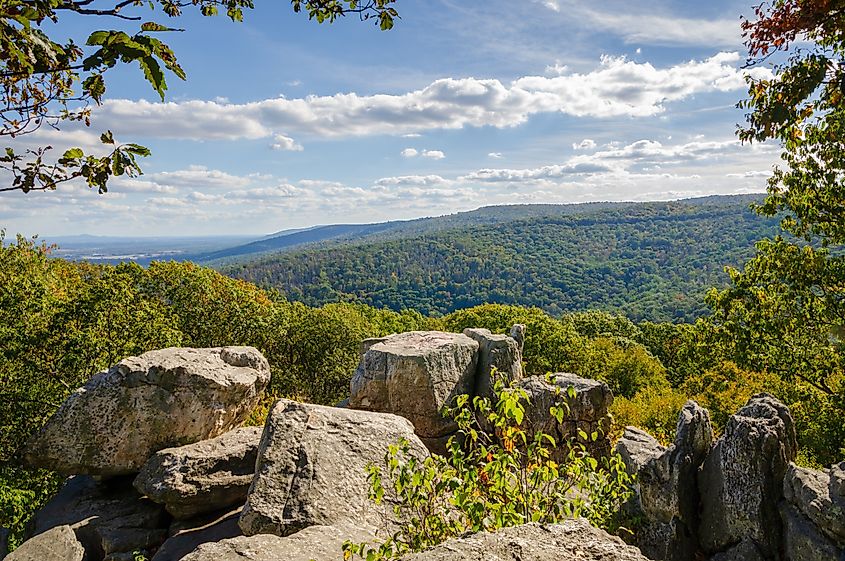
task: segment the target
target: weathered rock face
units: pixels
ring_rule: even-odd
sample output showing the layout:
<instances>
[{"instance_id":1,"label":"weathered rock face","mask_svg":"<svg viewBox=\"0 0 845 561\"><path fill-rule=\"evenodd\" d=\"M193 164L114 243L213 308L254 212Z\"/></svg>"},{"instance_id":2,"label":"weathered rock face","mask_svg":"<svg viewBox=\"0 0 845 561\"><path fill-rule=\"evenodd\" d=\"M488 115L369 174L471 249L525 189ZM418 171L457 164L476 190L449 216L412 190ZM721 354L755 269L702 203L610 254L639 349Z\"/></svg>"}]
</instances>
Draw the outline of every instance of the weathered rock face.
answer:
<instances>
[{"instance_id":1,"label":"weathered rock face","mask_svg":"<svg viewBox=\"0 0 845 561\"><path fill-rule=\"evenodd\" d=\"M242 535L238 523L241 507L225 513L208 514L188 521L179 521L171 525L169 538L159 547L151 561L179 561L202 544L212 543Z\"/></svg>"},{"instance_id":2,"label":"weathered rock face","mask_svg":"<svg viewBox=\"0 0 845 561\"><path fill-rule=\"evenodd\" d=\"M191 553L184 557L182 561L339 561L342 557L342 546L347 539L356 542L369 542L375 540L374 529L344 521L332 526L311 526L289 536L284 537L268 534L261 534L248 537L239 537L201 545Z\"/></svg>"},{"instance_id":3,"label":"weathered rock face","mask_svg":"<svg viewBox=\"0 0 845 561\"><path fill-rule=\"evenodd\" d=\"M41 534L60 526L70 526L85 549L87 559L117 558L120 554L130 554L135 551L148 552L159 546L167 536L169 519L162 507L140 496L131 486L131 480L125 477L98 483L88 476L77 476L69 479L59 493L35 516L35 534Z\"/></svg>"},{"instance_id":4,"label":"weathered rock face","mask_svg":"<svg viewBox=\"0 0 845 561\"><path fill-rule=\"evenodd\" d=\"M66 525L62 525L51 529L46 532L37 535L22 544L14 551L6 557L6 561L83 561L85 550L78 540L72 528Z\"/></svg>"},{"instance_id":5,"label":"weathered rock face","mask_svg":"<svg viewBox=\"0 0 845 561\"><path fill-rule=\"evenodd\" d=\"M568 520L559 525L547 525L531 524L506 528L490 533L479 533L468 537L449 540L429 550L403 557L401 561L480 561L503 560L544 561L576 560L581 561L643 561L647 559L635 547L626 545L622 540L590 525L583 519Z\"/></svg>"},{"instance_id":6,"label":"weathered rock face","mask_svg":"<svg viewBox=\"0 0 845 561\"><path fill-rule=\"evenodd\" d=\"M456 424L442 415L442 409L458 395L473 393L479 344L464 334L433 332L410 332L393 335L371 345L364 355L351 383L349 408L391 413L405 417L411 421L418 435L425 438L438 438L456 431Z\"/></svg>"},{"instance_id":7,"label":"weathered rock face","mask_svg":"<svg viewBox=\"0 0 845 561\"><path fill-rule=\"evenodd\" d=\"M540 376L533 376L517 382L516 387L526 391L531 402L526 406L525 417L529 432L541 431L554 437L558 443L577 438L579 429L590 435L594 432L599 432L597 441L583 442L588 450L596 457L606 456L610 450L609 432L611 421L609 409L613 401L613 396L608 386L603 382L579 377L573 374L559 373L551 375L551 382ZM569 411L561 425L550 413L550 407L563 401L569 405ZM574 397L569 397L569 387L575 391Z\"/></svg>"},{"instance_id":8,"label":"weathered rock face","mask_svg":"<svg viewBox=\"0 0 845 561\"><path fill-rule=\"evenodd\" d=\"M516 340L507 335L493 334L488 329L476 328L464 329L463 334L471 338L479 343L479 352L474 395L489 398L493 398L493 380L490 373L495 369L499 377L506 383L522 379L523 375L521 350Z\"/></svg>"},{"instance_id":9,"label":"weathered rock face","mask_svg":"<svg viewBox=\"0 0 845 561\"><path fill-rule=\"evenodd\" d=\"M215 438L176 448L169 448L159 451L148 460L134 482L134 487L142 494L159 503L164 504L168 512L176 518L184 519L244 503L254 474L258 448L262 431L260 427L245 427L230 431Z\"/></svg>"},{"instance_id":10,"label":"weathered rock face","mask_svg":"<svg viewBox=\"0 0 845 561\"><path fill-rule=\"evenodd\" d=\"M377 506L369 500L366 467L370 462L383 466L387 447L404 439L408 440L414 454L421 458L427 455L425 447L414 434L412 425L406 419L393 415L327 407L280 400L270 412L263 432L254 479L240 521L241 528L246 535L267 533L282 536L289 535L309 526L330 526L351 517L358 523L380 528L385 526L393 516L389 496L383 506Z\"/></svg>"},{"instance_id":11,"label":"weathered rock face","mask_svg":"<svg viewBox=\"0 0 845 561\"><path fill-rule=\"evenodd\" d=\"M107 371L96 375L66 400L41 431L28 442L25 457L30 466L47 468L67 474L117 475L137 472L152 454L164 448L184 445L216 436L240 425L257 404L271 376L267 360L253 347L226 347L209 349L172 348L148 352L138 357L128 357Z\"/></svg>"},{"instance_id":12,"label":"weathered rock face","mask_svg":"<svg viewBox=\"0 0 845 561\"><path fill-rule=\"evenodd\" d=\"M845 478L845 463L840 463L826 470L814 470L790 464L784 479L783 488L785 501L781 506L781 515L784 522L786 551L794 559L813 561L820 559L836 559L840 556L845 557L845 490L842 486L842 482Z\"/></svg>"},{"instance_id":13,"label":"weathered rock face","mask_svg":"<svg viewBox=\"0 0 845 561\"><path fill-rule=\"evenodd\" d=\"M681 410L674 443L667 448L660 446L654 438L640 430L629 427L616 446L629 472L637 475L635 501L635 513L641 515L645 522L637 531L637 544L646 555L653 559L680 561L694 558L699 548L697 536L699 498L697 480L698 469L704 461L713 439L713 433L709 413L693 401L688 401Z\"/></svg>"},{"instance_id":14,"label":"weathered rock face","mask_svg":"<svg viewBox=\"0 0 845 561\"><path fill-rule=\"evenodd\" d=\"M702 507L699 533L702 547L711 554L726 551L745 540L751 540L763 558L772 559L777 557L782 535L782 525L778 511L778 503L783 495L783 478L790 461L795 458L797 447L793 422L787 407L768 394L759 394L752 397L747 404L729 419L723 434L709 454L702 467L698 480Z\"/></svg>"}]
</instances>

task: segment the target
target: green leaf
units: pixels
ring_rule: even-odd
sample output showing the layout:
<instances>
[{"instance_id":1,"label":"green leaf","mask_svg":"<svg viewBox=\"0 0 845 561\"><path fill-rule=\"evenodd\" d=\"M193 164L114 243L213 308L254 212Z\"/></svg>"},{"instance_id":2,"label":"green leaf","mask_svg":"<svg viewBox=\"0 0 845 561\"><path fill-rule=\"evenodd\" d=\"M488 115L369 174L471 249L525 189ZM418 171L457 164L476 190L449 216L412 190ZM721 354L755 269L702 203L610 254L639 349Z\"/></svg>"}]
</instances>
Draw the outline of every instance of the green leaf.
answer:
<instances>
[{"instance_id":1,"label":"green leaf","mask_svg":"<svg viewBox=\"0 0 845 561\"><path fill-rule=\"evenodd\" d=\"M154 22L146 22L141 25L141 31L152 32L177 31L176 29L167 27L158 23Z\"/></svg>"},{"instance_id":2,"label":"green leaf","mask_svg":"<svg viewBox=\"0 0 845 561\"><path fill-rule=\"evenodd\" d=\"M115 144L112 132L108 129L107 131L101 134L100 139L102 143L107 144Z\"/></svg>"},{"instance_id":3,"label":"green leaf","mask_svg":"<svg viewBox=\"0 0 845 561\"><path fill-rule=\"evenodd\" d=\"M144 72L145 77L150 84L152 85L154 90L159 93L162 101L165 99L165 92L167 88L164 75L157 61L152 56L149 56L139 59L139 64Z\"/></svg>"},{"instance_id":4,"label":"green leaf","mask_svg":"<svg viewBox=\"0 0 845 561\"><path fill-rule=\"evenodd\" d=\"M102 31L96 31L90 34L86 42L87 45L92 46L99 45L103 45L113 32L109 31Z\"/></svg>"},{"instance_id":5,"label":"green leaf","mask_svg":"<svg viewBox=\"0 0 845 561\"><path fill-rule=\"evenodd\" d=\"M63 155L63 159L76 159L81 158L85 155L81 148L71 148L66 151Z\"/></svg>"}]
</instances>

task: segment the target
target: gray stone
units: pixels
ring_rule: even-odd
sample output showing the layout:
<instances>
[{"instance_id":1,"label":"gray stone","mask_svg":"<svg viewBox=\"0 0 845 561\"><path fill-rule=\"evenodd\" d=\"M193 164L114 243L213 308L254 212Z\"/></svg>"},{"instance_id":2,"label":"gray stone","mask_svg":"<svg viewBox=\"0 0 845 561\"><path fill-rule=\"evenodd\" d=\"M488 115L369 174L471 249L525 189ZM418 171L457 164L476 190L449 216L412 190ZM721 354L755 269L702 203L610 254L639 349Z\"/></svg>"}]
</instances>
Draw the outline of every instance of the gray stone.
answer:
<instances>
[{"instance_id":1,"label":"gray stone","mask_svg":"<svg viewBox=\"0 0 845 561\"><path fill-rule=\"evenodd\" d=\"M213 543L226 539L234 538L242 535L238 523L241 507L228 512L209 514L187 521L180 520L171 525L170 536L157 550L151 561L177 561L182 559L202 544Z\"/></svg>"},{"instance_id":2,"label":"gray stone","mask_svg":"<svg viewBox=\"0 0 845 561\"><path fill-rule=\"evenodd\" d=\"M747 537L739 543L729 548L725 551L714 554L709 561L766 561L755 541Z\"/></svg>"},{"instance_id":3,"label":"gray stone","mask_svg":"<svg viewBox=\"0 0 845 561\"><path fill-rule=\"evenodd\" d=\"M675 440L668 448L661 447L654 438L638 429L628 428L616 448L625 463L628 472L636 475L634 506L633 512L643 521L637 532L637 545L651 559L680 561L694 558L699 548L697 537L699 495L697 484L697 473L711 446L713 434L708 412L693 401L688 401L680 411Z\"/></svg>"},{"instance_id":4,"label":"gray stone","mask_svg":"<svg viewBox=\"0 0 845 561\"><path fill-rule=\"evenodd\" d=\"M238 537L201 545L185 557L182 561L339 561L343 558L342 547L345 541L350 540L358 543L376 540L374 529L344 521L332 526L317 525L305 528L294 534L284 537L268 534L261 534L248 537Z\"/></svg>"},{"instance_id":5,"label":"gray stone","mask_svg":"<svg viewBox=\"0 0 845 561\"><path fill-rule=\"evenodd\" d=\"M260 446L255 476L240 521L241 528L246 535L268 533L283 536L292 534L306 527L320 525L330 526L351 516L357 523L382 528L392 520L392 504L389 496L380 507L368 499L367 465L371 463L383 466L388 447L403 439L409 442L412 454L421 459L429 454L414 433L411 423L399 416L306 404L282 399L274 406L267 418Z\"/></svg>"},{"instance_id":6,"label":"gray stone","mask_svg":"<svg viewBox=\"0 0 845 561\"><path fill-rule=\"evenodd\" d=\"M131 479L123 477L97 483L91 476L76 476L69 479L56 496L37 513L34 520L35 534L41 534L59 526L70 526L86 550L86 559L99 559L119 553L130 553L137 550L146 551L153 549L163 542L166 537L169 518L162 507L139 495L131 486Z\"/></svg>"},{"instance_id":7,"label":"gray stone","mask_svg":"<svg viewBox=\"0 0 845 561\"><path fill-rule=\"evenodd\" d=\"M835 561L845 558L845 551L839 548L827 537L821 534L816 526L805 516L793 506L785 502L780 505L780 511L784 526L784 556L789 561Z\"/></svg>"},{"instance_id":8,"label":"gray stone","mask_svg":"<svg viewBox=\"0 0 845 561\"><path fill-rule=\"evenodd\" d=\"M841 476L842 464L835 465L829 470L815 470L790 464L784 479L783 490L785 499L794 506L824 534L833 541L841 545L845 545L845 498L839 494L839 480Z\"/></svg>"},{"instance_id":9,"label":"gray stone","mask_svg":"<svg viewBox=\"0 0 845 561\"><path fill-rule=\"evenodd\" d=\"M610 450L609 432L612 419L609 412L613 397L609 387L603 382L584 378L568 373L557 373L551 375L548 382L545 377L539 376L528 377L516 383L515 387L526 391L530 401L525 410L525 419L526 431L530 434L541 431L553 437L559 445L557 454L566 455L566 448L563 444L570 441L579 441L594 457L606 457ZM564 417L563 423L559 423L550 413L551 406L562 403L568 404L568 412ZM589 440L585 441L578 436L578 430L584 431L588 436L596 432L598 437L595 441ZM570 387L574 392L574 397L569 395Z\"/></svg>"},{"instance_id":10,"label":"gray stone","mask_svg":"<svg viewBox=\"0 0 845 561\"><path fill-rule=\"evenodd\" d=\"M155 502L164 504L168 512L175 517L182 519L244 503L254 474L258 448L262 431L260 427L245 427L230 431L215 438L176 448L169 448L159 451L148 460L134 482L134 487Z\"/></svg>"},{"instance_id":11,"label":"gray stone","mask_svg":"<svg viewBox=\"0 0 845 561\"><path fill-rule=\"evenodd\" d=\"M521 351L516 340L507 335L493 334L488 329L476 328L464 329L463 334L471 338L479 343L479 353L474 395L492 399L494 382L492 374L494 368L497 375L507 386L510 382L521 380L523 376Z\"/></svg>"},{"instance_id":12,"label":"gray stone","mask_svg":"<svg viewBox=\"0 0 845 561\"><path fill-rule=\"evenodd\" d=\"M138 357L126 358L107 371L94 376L81 388L72 393L39 433L31 438L26 447L25 458L29 466L49 469L67 474L118 475L138 472L149 457L158 450L188 444L217 436L241 424L256 406L270 378L269 365L260 352L251 347L227 347L208 349L172 348L148 352Z\"/></svg>"},{"instance_id":13,"label":"gray stone","mask_svg":"<svg viewBox=\"0 0 845 561\"><path fill-rule=\"evenodd\" d=\"M584 519L574 519L555 525L530 524L505 528L491 533L483 532L463 538L452 539L426 551L402 557L402 561L502 561L508 560L531 561L559 561L566 560L589 561L647 561L636 547L627 545L620 539L589 525Z\"/></svg>"},{"instance_id":14,"label":"gray stone","mask_svg":"<svg viewBox=\"0 0 845 561\"><path fill-rule=\"evenodd\" d=\"M402 333L385 338L368 348L352 379L349 408L390 413L410 419L419 437L436 438L453 433L457 427L453 420L443 417L442 410L460 394L471 394L474 388L479 344L463 334L430 331Z\"/></svg>"},{"instance_id":15,"label":"gray stone","mask_svg":"<svg viewBox=\"0 0 845 561\"><path fill-rule=\"evenodd\" d=\"M510 337L514 339L517 343L520 354L523 355L524 353L524 346L526 326L525 324L514 324L511 329L509 333Z\"/></svg>"},{"instance_id":16,"label":"gray stone","mask_svg":"<svg viewBox=\"0 0 845 561\"><path fill-rule=\"evenodd\" d=\"M698 477L701 505L700 542L705 551L711 553L725 551L746 539L753 541L765 559L777 558L781 543L782 525L777 506L783 495L783 479L790 461L795 458L797 448L794 424L788 408L768 394L758 394L728 420L723 434L707 456Z\"/></svg>"},{"instance_id":17,"label":"gray stone","mask_svg":"<svg viewBox=\"0 0 845 561\"><path fill-rule=\"evenodd\" d=\"M6 561L83 561L85 550L78 540L72 528L66 525L62 525L51 529L46 532L37 535L23 543L15 550L6 556Z\"/></svg>"}]
</instances>

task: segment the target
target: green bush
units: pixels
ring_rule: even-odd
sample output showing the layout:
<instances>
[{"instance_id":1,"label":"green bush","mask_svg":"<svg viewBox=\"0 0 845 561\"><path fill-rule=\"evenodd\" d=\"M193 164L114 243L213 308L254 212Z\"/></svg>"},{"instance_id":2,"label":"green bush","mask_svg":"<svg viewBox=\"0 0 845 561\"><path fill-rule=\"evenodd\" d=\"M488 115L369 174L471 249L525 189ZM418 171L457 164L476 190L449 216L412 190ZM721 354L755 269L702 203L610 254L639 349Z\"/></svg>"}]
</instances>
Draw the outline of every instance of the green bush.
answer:
<instances>
[{"instance_id":1,"label":"green bush","mask_svg":"<svg viewBox=\"0 0 845 561\"><path fill-rule=\"evenodd\" d=\"M387 495L398 500L393 510L401 525L400 530L381 544L347 543L343 547L345 560L357 556L368 561L397 558L409 552L421 551L451 538L470 532L488 531L533 522L548 524L575 517L585 517L594 525L613 530L619 522L621 506L630 495L632 482L619 455L605 459L602 465L575 442L556 442L550 435L526 430L523 424L528 397L524 390L505 388L498 382L495 389L496 400L493 406L487 398L460 396L451 412L459 425L459 436L450 438L447 457L432 455L421 460L410 454L407 440L390 447L385 457L387 472L372 464L368 467L371 499L380 504ZM561 398L549 411L561 423L567 413L565 399ZM479 430L479 417L493 427L492 434ZM564 447L564 459L558 464L554 449ZM580 434L582 440L597 439L598 435Z\"/></svg>"},{"instance_id":2,"label":"green bush","mask_svg":"<svg viewBox=\"0 0 845 561\"><path fill-rule=\"evenodd\" d=\"M620 337L598 337L587 344L582 360L575 372L584 377L606 381L615 396L631 398L640 391L646 389L653 390L669 387L666 371L662 364L641 345Z\"/></svg>"}]
</instances>

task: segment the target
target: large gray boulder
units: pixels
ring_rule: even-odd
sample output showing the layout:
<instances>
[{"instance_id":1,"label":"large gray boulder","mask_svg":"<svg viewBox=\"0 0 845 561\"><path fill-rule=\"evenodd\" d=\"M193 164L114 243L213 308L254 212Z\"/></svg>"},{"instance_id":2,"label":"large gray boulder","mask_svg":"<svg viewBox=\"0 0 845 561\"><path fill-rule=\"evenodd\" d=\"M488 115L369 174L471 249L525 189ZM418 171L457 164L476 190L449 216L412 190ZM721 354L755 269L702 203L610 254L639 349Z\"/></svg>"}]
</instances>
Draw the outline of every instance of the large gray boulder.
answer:
<instances>
[{"instance_id":1,"label":"large gray boulder","mask_svg":"<svg viewBox=\"0 0 845 561\"><path fill-rule=\"evenodd\" d=\"M794 506L787 502L782 502L780 506L780 512L784 525L784 541L783 546L785 558L790 561L845 561L845 549L839 547L827 536L822 533L816 525Z\"/></svg>"},{"instance_id":2,"label":"large gray boulder","mask_svg":"<svg viewBox=\"0 0 845 561\"><path fill-rule=\"evenodd\" d=\"M349 540L357 543L370 542L377 539L373 528L347 521L330 526L318 525L305 528L296 533L285 537L269 534L262 534L246 537L238 537L201 545L181 561L339 561L343 559L342 548L345 541Z\"/></svg>"},{"instance_id":3,"label":"large gray boulder","mask_svg":"<svg viewBox=\"0 0 845 561\"><path fill-rule=\"evenodd\" d=\"M414 433L411 423L399 416L306 404L282 399L274 406L267 418L259 450L256 472L239 524L246 535L264 534L289 535L307 527L321 525L330 526L352 517L356 523L381 528L393 520L390 496L381 507L369 500L366 467L371 463L385 467L384 458L389 446L407 439L414 455L420 459L429 454Z\"/></svg>"},{"instance_id":4,"label":"large gray boulder","mask_svg":"<svg viewBox=\"0 0 845 561\"><path fill-rule=\"evenodd\" d=\"M777 559L782 537L782 524L778 510L778 504L783 495L783 480L789 464L796 456L797 448L794 424L788 408L769 394L757 394L728 420L724 432L702 465L698 480L701 502L700 541L705 551L712 554L728 550L746 540L750 540L764 559Z\"/></svg>"},{"instance_id":5,"label":"large gray boulder","mask_svg":"<svg viewBox=\"0 0 845 561\"><path fill-rule=\"evenodd\" d=\"M479 343L479 352L474 395L492 399L494 380L491 375L495 368L496 375L506 384L523 378L521 349L516 340L508 335L498 334L492 334L490 330L481 328L467 328L462 333Z\"/></svg>"},{"instance_id":6,"label":"large gray boulder","mask_svg":"<svg viewBox=\"0 0 845 561\"><path fill-rule=\"evenodd\" d=\"M790 464L784 479L783 487L784 497L792 507L816 527L818 531L840 547L845 547L845 491L840 484L845 477L845 461L826 470L815 470ZM793 526L800 526L796 521Z\"/></svg>"},{"instance_id":7,"label":"large gray boulder","mask_svg":"<svg viewBox=\"0 0 845 561\"><path fill-rule=\"evenodd\" d=\"M86 552L86 559L114 558L121 554L130 554L135 551L150 552L159 546L167 537L169 518L162 507L140 496L131 486L131 479L123 477L101 482L95 481L91 476L76 476L69 479L55 497L37 513L34 519L34 534L42 534L60 526L70 526Z\"/></svg>"},{"instance_id":8,"label":"large gray boulder","mask_svg":"<svg viewBox=\"0 0 845 561\"><path fill-rule=\"evenodd\" d=\"M174 522L170 528L169 537L157 550L151 561L179 561L202 544L213 543L227 539L242 536L238 523L241 507L227 512L207 514L190 520L182 520Z\"/></svg>"},{"instance_id":9,"label":"large gray boulder","mask_svg":"<svg viewBox=\"0 0 845 561\"><path fill-rule=\"evenodd\" d=\"M426 551L402 557L402 561L496 561L500 560L545 561L575 560L582 561L647 561L637 548L627 545L620 539L590 525L584 519L572 519L556 525L530 524L506 528L493 532L482 532L463 538L452 539Z\"/></svg>"},{"instance_id":10,"label":"large gray boulder","mask_svg":"<svg viewBox=\"0 0 845 561\"><path fill-rule=\"evenodd\" d=\"M530 399L525 409L525 426L530 435L539 430L553 437L558 444L573 441L580 442L594 457L606 457L610 451L609 432L612 420L609 411L614 396L605 382L580 377L569 373L555 373L548 378L541 376L534 376L523 379L516 383L515 387L524 390ZM550 412L551 406L559 404L568 404L568 413L564 416L563 423L559 423ZM583 440L578 435L580 430L590 436L594 433L599 437L595 440ZM559 454L566 454L566 446L558 446ZM570 397L570 390L575 393Z\"/></svg>"},{"instance_id":11,"label":"large gray boulder","mask_svg":"<svg viewBox=\"0 0 845 561\"><path fill-rule=\"evenodd\" d=\"M215 438L180 447L160 450L147 461L132 484L142 494L154 501L165 505L168 512L176 518L183 519L241 504L245 501L249 487L253 478L262 429L258 427L245 427L230 431Z\"/></svg>"},{"instance_id":12,"label":"large gray boulder","mask_svg":"<svg viewBox=\"0 0 845 561\"><path fill-rule=\"evenodd\" d=\"M62 525L51 529L46 532L39 534L28 540L6 557L5 561L83 561L85 550L78 540L72 528L66 525Z\"/></svg>"},{"instance_id":13,"label":"large gray boulder","mask_svg":"<svg viewBox=\"0 0 845 561\"><path fill-rule=\"evenodd\" d=\"M354 409L391 413L410 419L419 437L434 439L450 434L457 429L454 421L442 415L442 410L458 395L472 393L474 389L479 343L465 335L433 331L417 331L393 335L371 345L366 351L352 379L349 406Z\"/></svg>"},{"instance_id":14,"label":"large gray boulder","mask_svg":"<svg viewBox=\"0 0 845 561\"><path fill-rule=\"evenodd\" d=\"M617 450L625 463L628 472L636 475L634 511L643 521L637 532L637 544L643 552L652 559L680 561L694 558L699 548L697 536L699 496L697 482L697 473L711 446L713 434L708 412L693 401L688 401L680 411L674 443L667 448L661 446L650 435L630 426L617 444Z\"/></svg>"},{"instance_id":15,"label":"large gray boulder","mask_svg":"<svg viewBox=\"0 0 845 561\"><path fill-rule=\"evenodd\" d=\"M30 466L49 469L67 474L118 475L138 472L148 458L158 450L188 444L217 436L241 424L255 407L270 379L269 365L260 352L251 347L227 347L206 349L172 348L148 352L138 357L126 358L107 371L94 376L81 388L71 394L38 434L32 437L26 447L25 458Z\"/></svg>"}]
</instances>

